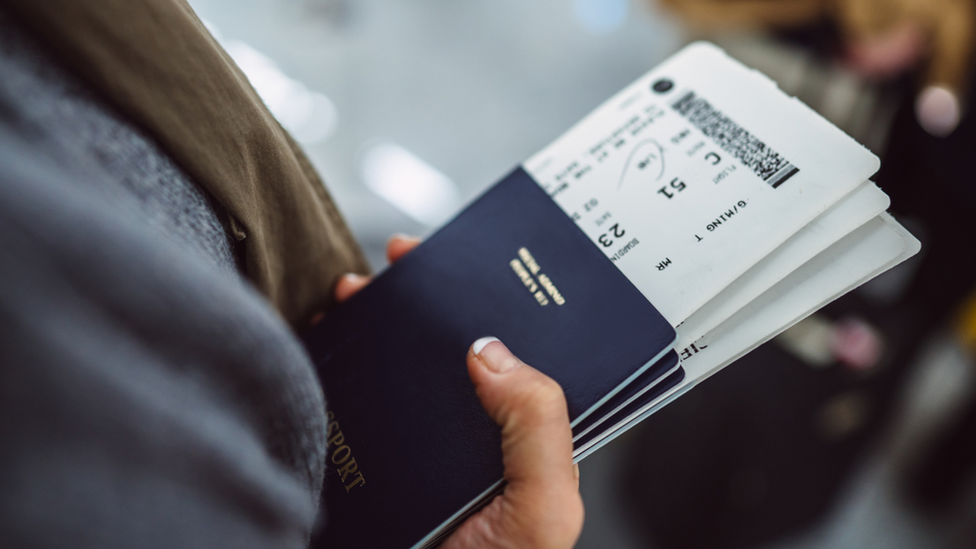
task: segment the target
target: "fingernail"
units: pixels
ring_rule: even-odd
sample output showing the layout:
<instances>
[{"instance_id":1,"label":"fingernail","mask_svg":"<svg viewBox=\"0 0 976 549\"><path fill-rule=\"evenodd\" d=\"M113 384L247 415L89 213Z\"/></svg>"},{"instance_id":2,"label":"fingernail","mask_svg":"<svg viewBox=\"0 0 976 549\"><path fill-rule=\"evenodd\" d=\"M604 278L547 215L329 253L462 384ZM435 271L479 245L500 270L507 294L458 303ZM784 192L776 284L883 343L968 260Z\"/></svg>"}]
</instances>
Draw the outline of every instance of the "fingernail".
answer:
<instances>
[{"instance_id":1,"label":"fingernail","mask_svg":"<svg viewBox=\"0 0 976 549\"><path fill-rule=\"evenodd\" d=\"M421 240L419 237L402 233L396 233L390 237L390 240L398 239L401 240L405 240L413 242L418 242Z\"/></svg>"},{"instance_id":2,"label":"fingernail","mask_svg":"<svg viewBox=\"0 0 976 549\"><path fill-rule=\"evenodd\" d=\"M579 464L577 463L573 465L573 472L575 480L578 481L580 480L580 473Z\"/></svg>"},{"instance_id":3,"label":"fingernail","mask_svg":"<svg viewBox=\"0 0 976 549\"><path fill-rule=\"evenodd\" d=\"M480 355L485 346L492 342L501 341L497 338L493 337L483 337L474 342L472 349L474 353Z\"/></svg>"},{"instance_id":4,"label":"fingernail","mask_svg":"<svg viewBox=\"0 0 976 549\"><path fill-rule=\"evenodd\" d=\"M341 277L349 283L359 283L363 281L365 277L361 275L353 273L347 273Z\"/></svg>"},{"instance_id":5,"label":"fingernail","mask_svg":"<svg viewBox=\"0 0 976 549\"><path fill-rule=\"evenodd\" d=\"M476 341L472 346L473 352L480 357L488 369L496 373L503 373L513 369L521 363L507 348L500 340L494 337L485 337Z\"/></svg>"}]
</instances>

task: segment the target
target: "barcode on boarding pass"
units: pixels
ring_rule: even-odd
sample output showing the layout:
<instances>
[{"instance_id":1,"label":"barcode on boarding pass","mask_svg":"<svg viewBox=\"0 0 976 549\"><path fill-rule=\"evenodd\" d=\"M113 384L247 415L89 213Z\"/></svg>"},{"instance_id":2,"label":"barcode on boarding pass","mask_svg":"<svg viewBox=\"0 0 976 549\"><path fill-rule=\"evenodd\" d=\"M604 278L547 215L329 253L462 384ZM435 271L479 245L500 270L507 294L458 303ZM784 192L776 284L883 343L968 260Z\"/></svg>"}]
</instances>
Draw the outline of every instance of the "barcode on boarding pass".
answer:
<instances>
[{"instance_id":1,"label":"barcode on boarding pass","mask_svg":"<svg viewBox=\"0 0 976 549\"><path fill-rule=\"evenodd\" d=\"M781 155L719 111L704 99L689 91L672 104L672 108L723 149L733 155L775 189L800 171Z\"/></svg>"}]
</instances>

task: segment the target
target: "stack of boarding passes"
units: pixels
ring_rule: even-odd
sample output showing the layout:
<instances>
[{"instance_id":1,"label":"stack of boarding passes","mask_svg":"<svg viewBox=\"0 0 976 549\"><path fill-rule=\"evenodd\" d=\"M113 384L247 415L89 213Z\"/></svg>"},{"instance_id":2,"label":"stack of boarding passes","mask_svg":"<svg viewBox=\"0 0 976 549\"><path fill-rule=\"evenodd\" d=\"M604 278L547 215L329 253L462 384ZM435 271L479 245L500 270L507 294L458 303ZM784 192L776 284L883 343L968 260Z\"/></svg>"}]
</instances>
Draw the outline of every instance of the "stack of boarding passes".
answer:
<instances>
[{"instance_id":1,"label":"stack of boarding passes","mask_svg":"<svg viewBox=\"0 0 976 549\"><path fill-rule=\"evenodd\" d=\"M711 43L692 43L601 106L524 165L526 170L677 330L678 344L663 360L676 366L666 374L626 388L574 427L576 459L581 459L732 362L835 299L918 253L921 244L888 213L889 197L869 179L880 168L878 158L797 99L786 95L768 77L737 62Z\"/></svg>"}]
</instances>

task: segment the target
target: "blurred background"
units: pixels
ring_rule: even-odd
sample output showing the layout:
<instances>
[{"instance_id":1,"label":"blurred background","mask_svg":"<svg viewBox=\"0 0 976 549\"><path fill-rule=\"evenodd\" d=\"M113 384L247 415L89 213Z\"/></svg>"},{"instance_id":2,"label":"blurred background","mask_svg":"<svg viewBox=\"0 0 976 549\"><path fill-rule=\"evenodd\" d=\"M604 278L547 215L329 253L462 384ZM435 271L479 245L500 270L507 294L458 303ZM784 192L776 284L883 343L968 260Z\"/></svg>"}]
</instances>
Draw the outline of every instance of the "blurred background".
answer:
<instances>
[{"instance_id":1,"label":"blurred background","mask_svg":"<svg viewBox=\"0 0 976 549\"><path fill-rule=\"evenodd\" d=\"M754 352L582 463L581 487L588 515L578 547L653 548L976 548L976 374L972 360L976 330L976 249L969 221L976 212L976 179L970 167L976 148L976 125L966 114L971 97L974 3L969 0L535 0L190 0L192 5L244 71L277 118L302 142L378 271L385 266L384 243L393 232L426 235L486 188L610 96L691 40L708 39L765 73L883 158L877 181L892 198L894 214L924 241L922 255L841 300Z\"/></svg>"}]
</instances>

